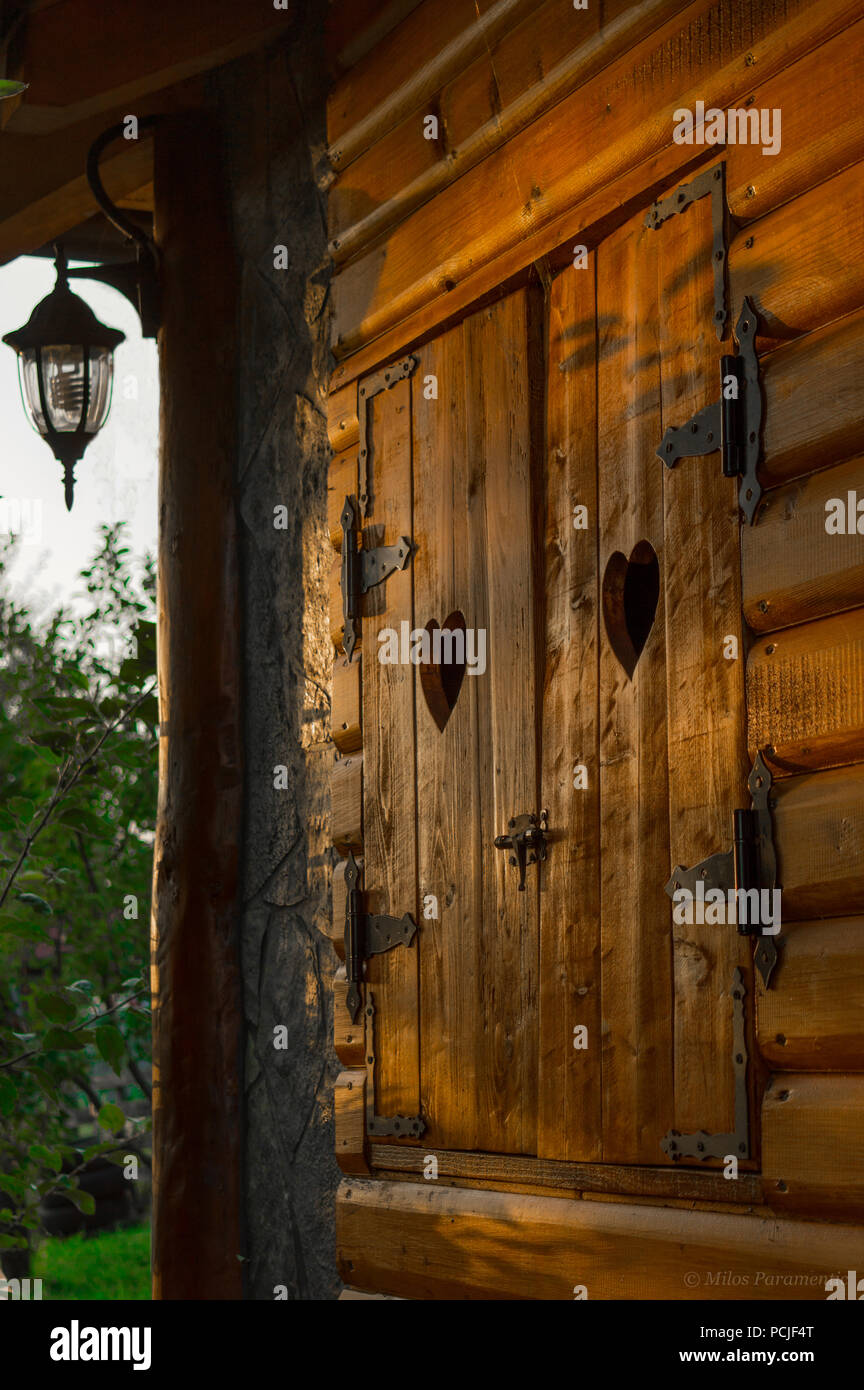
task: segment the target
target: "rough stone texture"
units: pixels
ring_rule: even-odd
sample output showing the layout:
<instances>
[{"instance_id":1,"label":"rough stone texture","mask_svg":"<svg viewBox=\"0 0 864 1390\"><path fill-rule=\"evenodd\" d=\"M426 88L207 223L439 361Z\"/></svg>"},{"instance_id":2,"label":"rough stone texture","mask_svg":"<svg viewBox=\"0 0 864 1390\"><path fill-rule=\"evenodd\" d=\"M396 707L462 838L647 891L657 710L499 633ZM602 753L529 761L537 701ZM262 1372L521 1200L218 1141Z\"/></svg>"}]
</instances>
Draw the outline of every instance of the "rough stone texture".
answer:
<instances>
[{"instance_id":1,"label":"rough stone texture","mask_svg":"<svg viewBox=\"0 0 864 1390\"><path fill-rule=\"evenodd\" d=\"M245 634L244 689L246 778L241 945L246 1027L245 1068L246 1297L271 1300L280 1285L291 1299L334 1299L341 1288L334 1266L333 1198L339 1175L333 1155L332 1083L339 1067L332 1049L332 975L338 961L320 927L330 912L329 771L334 757L329 735L331 645L328 630L328 576L333 557L326 526L326 478L329 456L325 425L325 395L329 370L329 264L326 256L323 7L310 2L291 23L286 41L222 69L210 78L210 98L221 116L240 282L237 494ZM287 247L287 269L274 268L274 247ZM274 528L274 507L287 506L287 528ZM287 1028L287 1046L274 1048L274 1028ZM284 789L274 785L274 768L284 767Z\"/></svg>"}]
</instances>

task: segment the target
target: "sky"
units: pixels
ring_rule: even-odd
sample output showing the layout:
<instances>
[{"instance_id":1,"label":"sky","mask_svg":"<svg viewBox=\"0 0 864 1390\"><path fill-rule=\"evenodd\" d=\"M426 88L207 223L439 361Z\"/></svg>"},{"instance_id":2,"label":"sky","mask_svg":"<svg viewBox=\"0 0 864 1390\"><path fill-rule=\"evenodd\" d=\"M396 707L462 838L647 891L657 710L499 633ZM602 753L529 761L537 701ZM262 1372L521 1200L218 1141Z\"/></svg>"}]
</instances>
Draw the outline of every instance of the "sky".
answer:
<instances>
[{"instance_id":1,"label":"sky","mask_svg":"<svg viewBox=\"0 0 864 1390\"><path fill-rule=\"evenodd\" d=\"M29 424L21 401L15 351L0 342L0 496L8 502L15 498L22 503L22 540L9 580L17 601L26 603L35 617L44 617L62 603L68 603L81 588L76 576L98 548L97 528L102 522L127 521L126 539L134 555L156 550L157 525L158 370L155 340L142 340L138 315L126 299L112 288L82 279L70 287L89 303L99 319L127 334L115 353L113 404L107 421L76 467L75 499L71 514L65 510L61 467L46 444ZM0 268L0 336L25 324L37 302L50 292L55 282L54 264L45 258L23 257ZM0 529L18 509L0 510Z\"/></svg>"}]
</instances>

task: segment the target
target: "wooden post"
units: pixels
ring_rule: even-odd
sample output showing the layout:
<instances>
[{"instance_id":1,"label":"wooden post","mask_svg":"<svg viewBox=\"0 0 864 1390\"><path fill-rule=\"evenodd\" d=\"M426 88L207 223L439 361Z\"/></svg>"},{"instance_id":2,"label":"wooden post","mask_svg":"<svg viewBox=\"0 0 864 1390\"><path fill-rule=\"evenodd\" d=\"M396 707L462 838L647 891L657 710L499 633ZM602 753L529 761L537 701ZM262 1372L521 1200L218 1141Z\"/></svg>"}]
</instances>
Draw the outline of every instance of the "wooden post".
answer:
<instances>
[{"instance_id":1,"label":"wooden post","mask_svg":"<svg viewBox=\"0 0 864 1390\"><path fill-rule=\"evenodd\" d=\"M231 1299L240 1297L241 1011L237 917L242 794L238 573L233 481L235 446L235 263L220 170L218 132L198 113L159 126L155 152L156 237L162 257L163 313L160 335L161 455L159 498L159 678L161 731L152 924L152 973L154 1000L154 1297L168 1299Z\"/></svg>"}]
</instances>

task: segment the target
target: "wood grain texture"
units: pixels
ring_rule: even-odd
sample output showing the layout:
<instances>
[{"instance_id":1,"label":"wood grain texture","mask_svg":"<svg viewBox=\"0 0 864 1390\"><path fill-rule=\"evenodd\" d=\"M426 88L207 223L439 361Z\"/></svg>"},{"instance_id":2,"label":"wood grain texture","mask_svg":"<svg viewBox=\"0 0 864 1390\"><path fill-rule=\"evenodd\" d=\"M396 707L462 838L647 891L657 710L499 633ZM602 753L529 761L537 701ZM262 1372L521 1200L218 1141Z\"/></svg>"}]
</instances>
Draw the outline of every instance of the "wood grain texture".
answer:
<instances>
[{"instance_id":1,"label":"wood grain texture","mask_svg":"<svg viewBox=\"0 0 864 1390\"><path fill-rule=\"evenodd\" d=\"M429 1123L428 1140L444 1147L535 1152L536 1140L537 879L519 894L516 874L492 842L513 816L537 809L534 692L533 572L529 370L529 308L525 292L481 312L421 351L418 376L437 375L439 399L415 398L416 619L419 626L461 610L467 628L486 633L488 666L484 674L465 675L457 703L442 732L432 718L418 685L416 709L420 814L418 836L421 893L436 895L439 916L424 922L421 962L423 1102Z\"/></svg>"},{"instance_id":2,"label":"wood grain texture","mask_svg":"<svg viewBox=\"0 0 864 1390\"><path fill-rule=\"evenodd\" d=\"M361 658L356 654L350 663L342 657L334 661L331 703L331 731L334 744L340 753L345 754L359 752L362 746L361 713Z\"/></svg>"},{"instance_id":3,"label":"wood grain texture","mask_svg":"<svg viewBox=\"0 0 864 1390\"><path fill-rule=\"evenodd\" d=\"M345 879L346 860L340 859L334 867L332 877L331 913L329 919L324 919L327 934L340 959L344 961L344 939L347 899L347 891ZM354 856L362 876L363 862L362 856Z\"/></svg>"},{"instance_id":4,"label":"wood grain texture","mask_svg":"<svg viewBox=\"0 0 864 1390\"><path fill-rule=\"evenodd\" d=\"M826 504L836 498L847 504L849 491L864 499L864 456L841 465L826 469L770 491L763 500L757 527L742 527L742 579L744 615L750 627L761 634L864 604L864 545L859 533L835 534L826 531Z\"/></svg>"},{"instance_id":5,"label":"wood grain texture","mask_svg":"<svg viewBox=\"0 0 864 1390\"><path fill-rule=\"evenodd\" d=\"M864 51L864 22L850 25L764 81L760 52L754 50L756 60L749 72L760 83L748 93L757 109L782 110L782 149L779 157L763 156L761 145L727 145L727 196L731 212L737 221L752 221L864 158L864 109L857 98ZM860 12L846 11L847 18L861 20ZM830 204L826 208L826 223L831 221ZM807 92L807 102L800 101L800 92ZM815 109L821 114L818 121L812 120Z\"/></svg>"},{"instance_id":6,"label":"wood grain texture","mask_svg":"<svg viewBox=\"0 0 864 1390\"><path fill-rule=\"evenodd\" d=\"M864 760L864 608L859 608L761 637L750 651L747 663L748 734L751 758L762 747L774 750L765 758L775 776Z\"/></svg>"},{"instance_id":7,"label":"wood grain texture","mask_svg":"<svg viewBox=\"0 0 864 1390\"><path fill-rule=\"evenodd\" d=\"M364 881L366 910L400 917L408 911L418 923L416 838L416 759L414 735L414 690L416 674L413 665L383 665L379 660L379 631L413 622L413 592L417 554L410 563L365 594L362 625L366 655L362 663L363 736L365 771L364 814ZM407 947L400 946L368 960L366 980L375 997L376 1114L416 1115L419 1099L418 960L420 942ZM392 544L402 535L413 537L411 409L413 382L407 378L369 400L367 428L373 508L364 531L364 545Z\"/></svg>"},{"instance_id":8,"label":"wood grain texture","mask_svg":"<svg viewBox=\"0 0 864 1390\"><path fill-rule=\"evenodd\" d=\"M336 653L344 655L344 643L343 639L344 627L343 602L341 584L341 559L336 558L331 566L329 589L329 626L331 638Z\"/></svg>"},{"instance_id":9,"label":"wood grain texture","mask_svg":"<svg viewBox=\"0 0 864 1390\"><path fill-rule=\"evenodd\" d=\"M702 0L553 108L546 119L533 123L401 223L389 237L343 268L334 281L334 351L341 359L449 290L468 274L489 263L620 174L671 145L675 110L699 99L722 108L746 97L749 69L742 60L745 52L754 52L766 78L862 14L861 0L833 0L829 6L781 5L769 0L756 11L737 0L719 0L710 8ZM573 159L573 148L595 150L592 159ZM795 11L784 25L779 21L791 10Z\"/></svg>"},{"instance_id":10,"label":"wood grain texture","mask_svg":"<svg viewBox=\"0 0 864 1390\"><path fill-rule=\"evenodd\" d=\"M739 306L747 295L758 313L757 349L761 351L819 328L864 305L864 164L859 163L794 199L766 217L739 230L729 249L731 304Z\"/></svg>"},{"instance_id":11,"label":"wood grain texture","mask_svg":"<svg viewBox=\"0 0 864 1390\"><path fill-rule=\"evenodd\" d=\"M365 1120L366 1070L343 1070L337 1078L334 1088L335 1150L337 1163L344 1173L361 1175L369 1172L365 1154Z\"/></svg>"},{"instance_id":12,"label":"wood grain texture","mask_svg":"<svg viewBox=\"0 0 864 1390\"><path fill-rule=\"evenodd\" d=\"M812 471L837 463L864 452L864 311L859 310L762 357L760 367L764 393L763 456L759 474L764 487L771 487Z\"/></svg>"},{"instance_id":13,"label":"wood grain texture","mask_svg":"<svg viewBox=\"0 0 864 1390\"><path fill-rule=\"evenodd\" d=\"M762 1111L764 1195L766 1202L778 1209L852 1221L864 1219L864 1165L861 1157L864 1146L864 1075L818 1075L805 1073L776 1075L764 1098ZM858 1266L864 1243L864 1231L860 1232Z\"/></svg>"},{"instance_id":14,"label":"wood grain texture","mask_svg":"<svg viewBox=\"0 0 864 1390\"><path fill-rule=\"evenodd\" d=\"M356 444L333 457L328 472L328 528L332 545L337 552L341 552L343 536L341 518L346 496L356 495L358 487L358 448Z\"/></svg>"},{"instance_id":15,"label":"wood grain texture","mask_svg":"<svg viewBox=\"0 0 864 1390\"><path fill-rule=\"evenodd\" d=\"M345 966L341 965L337 969L334 978L333 992L334 996L334 1025L333 1030L334 1050L344 1068L363 1068L365 1064L364 1020L362 1013L356 1022L352 1020L346 1003L348 988ZM340 1144L337 1138L337 1152Z\"/></svg>"},{"instance_id":16,"label":"wood grain texture","mask_svg":"<svg viewBox=\"0 0 864 1390\"><path fill-rule=\"evenodd\" d=\"M331 69L334 73L347 71L385 38L423 0L330 0L326 24L327 53Z\"/></svg>"},{"instance_id":17,"label":"wood grain texture","mask_svg":"<svg viewBox=\"0 0 864 1390\"><path fill-rule=\"evenodd\" d=\"M778 860L778 881L782 888L782 910L784 921L864 912L864 765L860 765L781 779L774 784L774 837Z\"/></svg>"},{"instance_id":18,"label":"wood grain texture","mask_svg":"<svg viewBox=\"0 0 864 1390\"><path fill-rule=\"evenodd\" d=\"M536 1190L607 1193L664 1200L723 1201L733 1203L758 1203L761 1199L761 1177L741 1170L734 1182L723 1177L722 1173L706 1169L662 1168L640 1165L621 1166L613 1164L549 1160L527 1156L453 1152L430 1149L409 1150L392 1145L380 1145L374 1149L374 1165L380 1176L421 1174L427 1153L434 1154L438 1163L439 1180L498 1183L512 1191L530 1187Z\"/></svg>"},{"instance_id":19,"label":"wood grain texture","mask_svg":"<svg viewBox=\"0 0 864 1390\"><path fill-rule=\"evenodd\" d=\"M548 810L554 841L543 874L540 911L538 1154L548 1158L596 1160L602 1156L599 831L598 657L599 587L597 574L598 518L596 450L596 272L593 253L586 269L563 271L551 284L548 315L545 573L545 674L542 695L542 736L541 802ZM573 785L576 765L587 768L588 786L578 791ZM574 1027L588 1028L588 1048L574 1048ZM575 529L574 507L587 508L587 528Z\"/></svg>"},{"instance_id":20,"label":"wood grain texture","mask_svg":"<svg viewBox=\"0 0 864 1390\"><path fill-rule=\"evenodd\" d=\"M743 644L740 604L740 567L736 496L718 467L685 458L673 471L664 470L665 554L663 599L667 626L667 663L670 866L691 865L729 844L732 809L742 804L747 779ZM681 1131L731 1132L734 1116L732 1006L730 997L734 968L739 967L752 1000L751 952L746 940L733 931L696 923L674 926L675 1127ZM717 389L717 343L713 328L710 210L704 199L654 233L659 239L663 427L682 424L715 398ZM738 640L739 660L724 656L728 637ZM748 1031L752 1029L752 1009L747 1009ZM660 891L666 875L656 873Z\"/></svg>"},{"instance_id":21,"label":"wood grain texture","mask_svg":"<svg viewBox=\"0 0 864 1390\"><path fill-rule=\"evenodd\" d=\"M331 837L334 845L343 856L352 851L357 852L363 844L363 755L358 754L336 760L330 775L331 805Z\"/></svg>"},{"instance_id":22,"label":"wood grain texture","mask_svg":"<svg viewBox=\"0 0 864 1390\"><path fill-rule=\"evenodd\" d=\"M665 567L663 467L645 466L662 434L658 282L662 240L637 214L597 250L598 390L599 570L605 598L599 650L601 932L603 1048L603 1159L610 1162L663 1162L660 1141L674 1121L672 1027L673 982L670 902L663 888L670 856L666 712L667 618L662 598ZM632 557L637 546L652 550L657 562L654 619L635 668L629 671L614 648L609 609L613 566ZM643 585L650 583L650 569L633 559ZM703 229L696 221L686 228L696 246Z\"/></svg>"},{"instance_id":23,"label":"wood grain texture","mask_svg":"<svg viewBox=\"0 0 864 1390\"><path fill-rule=\"evenodd\" d=\"M327 420L328 438L332 449L337 453L358 442L359 432L357 386L350 382L347 386L332 389L328 397Z\"/></svg>"},{"instance_id":24,"label":"wood grain texture","mask_svg":"<svg viewBox=\"0 0 864 1390\"><path fill-rule=\"evenodd\" d=\"M760 1051L775 1070L864 1071L864 916L792 923L782 933L782 963L778 969L775 987L759 991L757 1002L758 1036Z\"/></svg>"},{"instance_id":25,"label":"wood grain texture","mask_svg":"<svg viewBox=\"0 0 864 1390\"><path fill-rule=\"evenodd\" d=\"M627 1203L587 1201L444 1188L402 1182L344 1181L337 1196L337 1247L341 1274L363 1289L422 1299L497 1300L574 1300L574 1286L584 1285L591 1300L666 1299L678 1301L705 1298L708 1277L727 1270L732 1277L709 1290L718 1299L777 1298L778 1286L764 1275L790 1276L782 1291L783 1299L825 1299L823 1279L860 1263L862 1228L716 1212L698 1212ZM801 1282L801 1272L813 1275L816 1282Z\"/></svg>"}]
</instances>

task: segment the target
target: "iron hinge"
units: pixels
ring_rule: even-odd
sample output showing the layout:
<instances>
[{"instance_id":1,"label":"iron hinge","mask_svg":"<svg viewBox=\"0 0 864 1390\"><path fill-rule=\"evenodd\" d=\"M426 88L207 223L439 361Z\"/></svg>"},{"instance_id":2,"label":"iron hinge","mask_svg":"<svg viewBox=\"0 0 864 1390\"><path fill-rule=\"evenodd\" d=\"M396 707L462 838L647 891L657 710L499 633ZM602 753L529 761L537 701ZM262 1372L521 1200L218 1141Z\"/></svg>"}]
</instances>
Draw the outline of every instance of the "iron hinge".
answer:
<instances>
[{"instance_id":1,"label":"iron hinge","mask_svg":"<svg viewBox=\"0 0 864 1390\"><path fill-rule=\"evenodd\" d=\"M410 945L417 930L416 924L408 912L399 918L384 914L369 914L363 911L359 886L359 869L353 854L349 853L345 869L346 897L346 916L344 934L346 972L348 984L346 1003L352 1022L356 1022L361 1006L360 986L363 962L371 956L385 952L398 945Z\"/></svg>"},{"instance_id":2,"label":"iron hinge","mask_svg":"<svg viewBox=\"0 0 864 1390\"><path fill-rule=\"evenodd\" d=\"M661 1143L661 1149L676 1161L686 1157L697 1158L704 1161L710 1158L727 1158L746 1159L750 1158L749 1115L746 1077L748 1056L746 1046L744 999L746 994L740 969L736 968L733 973L731 995L733 1003L733 1041L732 1054L734 1077L734 1132L713 1135L705 1131L683 1134L673 1129L668 1131Z\"/></svg>"},{"instance_id":3,"label":"iron hinge","mask_svg":"<svg viewBox=\"0 0 864 1390\"><path fill-rule=\"evenodd\" d=\"M729 230L731 222L726 196L726 161L706 170L695 178L654 203L646 215L645 226L657 230L669 217L683 212L704 196L711 195L712 235L713 233L712 260L714 279L714 321L718 339L722 340L725 335L727 320L727 269Z\"/></svg>"},{"instance_id":4,"label":"iron hinge","mask_svg":"<svg viewBox=\"0 0 864 1390\"><path fill-rule=\"evenodd\" d=\"M366 1130L368 1136L382 1137L419 1138L425 1132L426 1124L421 1115L411 1116L396 1115L387 1117L376 1115L375 1085L374 1019L375 1015L374 996L370 992L367 996L365 1011L366 1021L365 1035L367 1071Z\"/></svg>"},{"instance_id":5,"label":"iron hinge","mask_svg":"<svg viewBox=\"0 0 864 1390\"><path fill-rule=\"evenodd\" d=\"M762 397L755 343L757 316L749 299L745 298L735 331L739 352L735 355L725 355L720 359L721 399L698 412L683 426L667 428L656 452L669 469L673 468L680 458L701 456L720 449L723 475L742 478L738 495L739 505L748 523L753 524L762 492L757 473L761 453Z\"/></svg>"},{"instance_id":6,"label":"iron hinge","mask_svg":"<svg viewBox=\"0 0 864 1390\"><path fill-rule=\"evenodd\" d=\"M397 544L369 549L359 547L359 531L357 513L357 499L353 496L346 496L340 519L343 533L341 583L343 610L343 643L346 655L350 661L360 635L360 596L395 572L404 569L409 562L413 551L413 544L408 537L402 536Z\"/></svg>"},{"instance_id":7,"label":"iron hinge","mask_svg":"<svg viewBox=\"0 0 864 1390\"><path fill-rule=\"evenodd\" d=\"M363 381L358 388L359 466L359 502L363 518L368 516L372 496L367 419L368 404L370 399L381 392L389 389L398 382L410 377L416 368L418 361L416 357L409 355Z\"/></svg>"},{"instance_id":8,"label":"iron hinge","mask_svg":"<svg viewBox=\"0 0 864 1390\"><path fill-rule=\"evenodd\" d=\"M691 902L704 902L706 894L719 889L727 898L733 891L738 934L759 936L754 956L755 964L767 989L778 957L775 938L779 932L779 922L761 920L762 893L773 892L776 886L777 868L770 795L772 776L759 752L747 781L752 803L750 810L733 810L733 844L730 850L713 854L691 868L676 866L665 890L673 899L681 889L689 893ZM758 892L756 920L750 918L750 898L740 896L754 891Z\"/></svg>"}]
</instances>

